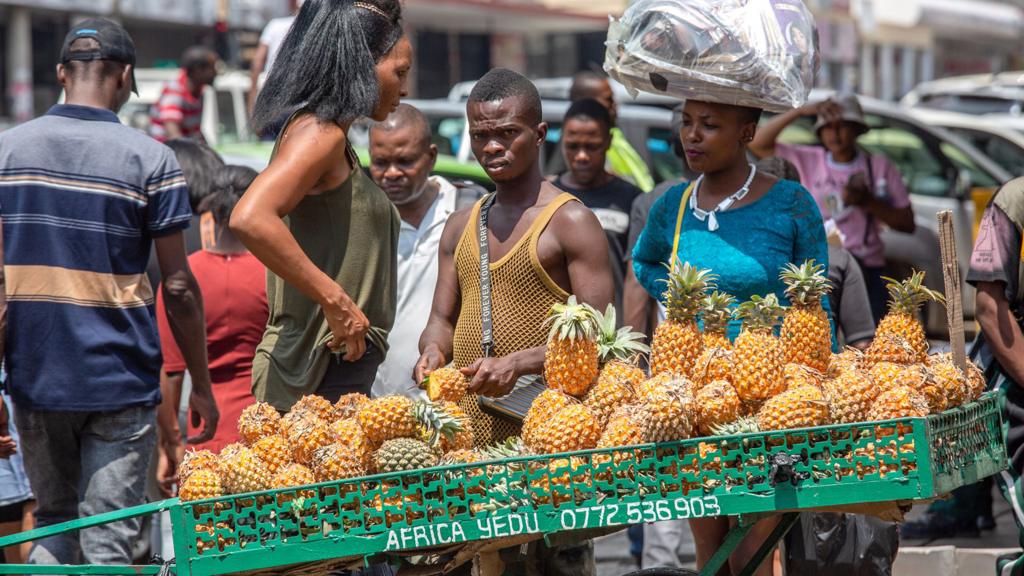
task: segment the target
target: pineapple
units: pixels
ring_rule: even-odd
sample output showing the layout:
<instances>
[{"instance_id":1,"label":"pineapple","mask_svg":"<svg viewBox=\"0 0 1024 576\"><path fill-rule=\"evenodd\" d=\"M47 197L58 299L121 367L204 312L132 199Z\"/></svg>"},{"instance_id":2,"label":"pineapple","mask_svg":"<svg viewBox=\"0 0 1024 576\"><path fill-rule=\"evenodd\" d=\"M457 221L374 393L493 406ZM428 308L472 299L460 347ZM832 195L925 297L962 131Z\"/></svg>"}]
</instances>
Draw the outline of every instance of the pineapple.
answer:
<instances>
[{"instance_id":1,"label":"pineapple","mask_svg":"<svg viewBox=\"0 0 1024 576\"><path fill-rule=\"evenodd\" d=\"M876 338L890 335L900 337L909 345L913 352L913 362L921 363L925 361L928 349L928 344L923 327L917 316L921 305L929 301L935 301L945 305L945 300L941 293L927 288L924 284L925 272L915 270L910 277L901 282L890 278L885 278L890 297L888 311L879 324L876 333ZM878 349L873 355L874 342L868 352L869 362L874 358L879 361L886 360L885 349ZM890 358L891 362L902 363Z\"/></svg>"},{"instance_id":2,"label":"pineapple","mask_svg":"<svg viewBox=\"0 0 1024 576\"><path fill-rule=\"evenodd\" d=\"M901 336L893 334L877 335L868 348L864 356L865 364L870 366L880 362L886 362L905 365L917 364L921 362L918 354L910 343Z\"/></svg>"},{"instance_id":3,"label":"pineapple","mask_svg":"<svg viewBox=\"0 0 1024 576\"><path fill-rule=\"evenodd\" d=\"M843 352L836 354L832 354L830 364L826 373L830 377L837 377L842 371L857 370L864 362L864 356L862 352L855 348L846 348Z\"/></svg>"},{"instance_id":4,"label":"pineapple","mask_svg":"<svg viewBox=\"0 0 1024 576\"><path fill-rule=\"evenodd\" d=\"M302 415L288 427L288 440L293 449L294 462L307 465L312 461L314 453L320 448L331 443L331 436L328 423L316 416L312 412L304 411L298 413Z\"/></svg>"},{"instance_id":5,"label":"pineapple","mask_svg":"<svg viewBox=\"0 0 1024 576\"><path fill-rule=\"evenodd\" d=\"M229 494L236 494L266 490L270 487L270 476L265 466L252 450L247 447L241 447L225 458L221 458L220 471L221 482L225 492Z\"/></svg>"},{"instance_id":6,"label":"pineapple","mask_svg":"<svg viewBox=\"0 0 1024 576\"><path fill-rule=\"evenodd\" d=\"M432 467L437 465L438 457L430 447L424 442L409 438L399 438L384 442L380 449L375 453L375 463L380 473L391 473Z\"/></svg>"},{"instance_id":7,"label":"pineapple","mask_svg":"<svg viewBox=\"0 0 1024 576\"><path fill-rule=\"evenodd\" d=\"M540 393L534 400L524 419L521 436L525 445L530 446L537 444L540 440L539 434L541 429L557 412L573 403L573 398L562 392L549 388Z\"/></svg>"},{"instance_id":8,"label":"pineapple","mask_svg":"<svg viewBox=\"0 0 1024 576\"><path fill-rule=\"evenodd\" d=\"M251 446L264 437L277 434L281 417L277 410L267 403L263 402L257 402L244 408L239 417L237 425L239 434L244 443Z\"/></svg>"},{"instance_id":9,"label":"pineapple","mask_svg":"<svg viewBox=\"0 0 1024 576\"><path fill-rule=\"evenodd\" d=\"M960 406L967 401L971 394L967 378L959 368L953 362L952 355L947 353L929 357L926 370L929 378L942 390L946 398L948 407Z\"/></svg>"},{"instance_id":10,"label":"pineapple","mask_svg":"<svg viewBox=\"0 0 1024 576\"><path fill-rule=\"evenodd\" d=\"M570 296L566 304L556 303L543 325L550 326L549 338L544 363L544 376L548 386L576 397L581 397L587 390L598 376L599 357L597 343L598 324L596 311L590 305L577 303L575 296Z\"/></svg>"},{"instance_id":11,"label":"pineapple","mask_svg":"<svg viewBox=\"0 0 1024 576\"><path fill-rule=\"evenodd\" d=\"M335 405L335 411L337 419L341 419L354 418L359 408L360 408L370 401L369 397L361 393L349 393L341 395Z\"/></svg>"},{"instance_id":12,"label":"pineapple","mask_svg":"<svg viewBox=\"0 0 1024 576\"><path fill-rule=\"evenodd\" d=\"M428 399L432 401L442 401L459 402L466 395L469 381L460 371L452 366L446 366L433 371L427 377L420 386L427 394Z\"/></svg>"},{"instance_id":13,"label":"pineapple","mask_svg":"<svg viewBox=\"0 0 1024 576\"><path fill-rule=\"evenodd\" d=\"M736 311L737 317L743 320L743 329L734 344L733 354L734 358L733 384L741 400L745 403L754 403L765 400L784 391L785 385L783 370L785 362L782 342L771 332L783 310L774 294L769 294L763 298L754 295L751 300L740 305Z\"/></svg>"},{"instance_id":14,"label":"pineapple","mask_svg":"<svg viewBox=\"0 0 1024 576\"><path fill-rule=\"evenodd\" d=\"M335 421L329 427L332 442L349 447L358 457L364 469L368 472L372 470L373 453L374 449L370 442L354 417Z\"/></svg>"},{"instance_id":15,"label":"pineapple","mask_svg":"<svg viewBox=\"0 0 1024 576\"><path fill-rule=\"evenodd\" d=\"M821 387L824 379L824 375L802 364L795 364L791 363L785 365L783 369L783 375L786 385L786 390L790 390L804 386Z\"/></svg>"},{"instance_id":16,"label":"pineapple","mask_svg":"<svg viewBox=\"0 0 1024 576\"><path fill-rule=\"evenodd\" d=\"M317 482L323 482L358 477L366 474L366 469L363 464L363 455L348 446L335 442L321 447L315 452L310 466Z\"/></svg>"},{"instance_id":17,"label":"pineapple","mask_svg":"<svg viewBox=\"0 0 1024 576\"><path fill-rule=\"evenodd\" d=\"M609 304L603 314L595 311L595 318L597 322L599 331L598 342L598 354L602 367L613 361L619 361L621 366L635 367L635 359L639 356L650 353L650 348L641 342L646 336L642 333L632 331L632 326L616 327L616 312L613 305Z\"/></svg>"},{"instance_id":18,"label":"pineapple","mask_svg":"<svg viewBox=\"0 0 1024 576\"><path fill-rule=\"evenodd\" d=\"M378 446L387 440L404 437L413 437L417 430L414 401L406 397L397 395L389 395L372 399L357 411L357 419L365 434L372 444Z\"/></svg>"},{"instance_id":19,"label":"pineapple","mask_svg":"<svg viewBox=\"0 0 1024 576\"><path fill-rule=\"evenodd\" d=\"M652 375L667 373L690 377L693 367L703 350L703 341L696 319L701 307L706 291L713 288L716 278L710 271L696 268L687 263L681 265L676 257L673 257L673 266L671 266L664 295L667 319L657 327L654 335L651 356L651 369Z\"/></svg>"},{"instance_id":20,"label":"pineapple","mask_svg":"<svg viewBox=\"0 0 1024 576\"><path fill-rule=\"evenodd\" d=\"M232 443L226 446L220 451L219 456L220 462L227 458L236 453L242 448L246 447L244 444L238 442Z\"/></svg>"},{"instance_id":21,"label":"pineapple","mask_svg":"<svg viewBox=\"0 0 1024 576\"><path fill-rule=\"evenodd\" d=\"M186 451L178 468L178 482L179 486L184 484L193 473L200 470L209 470L215 473L219 473L219 464L220 458L212 452L204 449L205 450L192 450Z\"/></svg>"},{"instance_id":22,"label":"pineapple","mask_svg":"<svg viewBox=\"0 0 1024 576\"><path fill-rule=\"evenodd\" d=\"M542 424L535 439L536 444L528 446L534 451L541 454L550 454L591 449L595 448L601 434L601 428L595 415L579 401L575 401L555 413L546 423Z\"/></svg>"},{"instance_id":23,"label":"pineapple","mask_svg":"<svg viewBox=\"0 0 1024 576\"><path fill-rule=\"evenodd\" d=\"M315 483L315 477L311 469L301 464L292 463L282 469L274 475L271 484L273 489L281 489L307 485Z\"/></svg>"},{"instance_id":24,"label":"pineapple","mask_svg":"<svg viewBox=\"0 0 1024 576\"><path fill-rule=\"evenodd\" d=\"M752 416L741 416L741 417L729 423L719 426L714 427L712 431L715 436L730 436L757 433L761 431L756 418Z\"/></svg>"},{"instance_id":25,"label":"pineapple","mask_svg":"<svg viewBox=\"0 0 1024 576\"><path fill-rule=\"evenodd\" d=\"M701 435L711 435L716 427L722 426L739 418L741 405L739 398L734 388L727 380L716 380L700 388L695 395L694 402L696 409L696 416L698 430Z\"/></svg>"},{"instance_id":26,"label":"pineapple","mask_svg":"<svg viewBox=\"0 0 1024 576\"><path fill-rule=\"evenodd\" d=\"M987 387L987 383L984 375L981 369L974 363L968 360L966 365L967 369L967 386L968 388L967 401L975 401L984 393Z\"/></svg>"},{"instance_id":27,"label":"pineapple","mask_svg":"<svg viewBox=\"0 0 1024 576\"><path fill-rule=\"evenodd\" d=\"M692 384L686 380L661 380L656 378L647 381L642 389L641 400L649 411L645 435L651 442L665 442L685 439L690 437L693 430L694 417L693 410Z\"/></svg>"},{"instance_id":28,"label":"pineapple","mask_svg":"<svg viewBox=\"0 0 1024 576\"><path fill-rule=\"evenodd\" d=\"M463 464L472 464L480 462L484 459L481 454L475 450L471 449L461 449L448 452L443 455L439 461L439 465L448 466Z\"/></svg>"},{"instance_id":29,"label":"pineapple","mask_svg":"<svg viewBox=\"0 0 1024 576\"><path fill-rule=\"evenodd\" d=\"M645 435L645 423L646 409L643 405L629 404L618 407L610 417L597 443L597 448L609 448L644 444L648 442Z\"/></svg>"},{"instance_id":30,"label":"pineapple","mask_svg":"<svg viewBox=\"0 0 1024 576\"><path fill-rule=\"evenodd\" d=\"M757 415L758 428L763 431L781 430L812 427L825 425L829 423L829 405L820 389L813 386L800 386L786 391L768 400L762 407Z\"/></svg>"},{"instance_id":31,"label":"pineapple","mask_svg":"<svg viewBox=\"0 0 1024 576\"><path fill-rule=\"evenodd\" d=\"M214 469L196 469L192 474L188 475L186 480L181 483L179 490L179 498L181 502L187 502L219 497L223 495L220 477Z\"/></svg>"},{"instance_id":32,"label":"pineapple","mask_svg":"<svg viewBox=\"0 0 1024 576\"><path fill-rule=\"evenodd\" d=\"M305 395L298 400L292 407L290 412L311 412L321 419L327 422L333 422L338 416L334 406L326 399L320 396L314 395Z\"/></svg>"},{"instance_id":33,"label":"pineapple","mask_svg":"<svg viewBox=\"0 0 1024 576\"><path fill-rule=\"evenodd\" d=\"M604 370L597 384L591 388L583 398L583 404L590 409L596 418L599 426L603 428L607 424L613 413L618 407L635 402L637 398L631 380L636 376L632 376L628 379L619 379L615 377L604 377ZM610 365L605 365L607 370Z\"/></svg>"},{"instance_id":34,"label":"pineapple","mask_svg":"<svg viewBox=\"0 0 1024 576\"><path fill-rule=\"evenodd\" d=\"M916 389L921 387L925 378L925 373L923 367L919 365L896 364L889 362L877 362L868 369L867 373L880 392L899 386L906 386Z\"/></svg>"},{"instance_id":35,"label":"pineapple","mask_svg":"<svg viewBox=\"0 0 1024 576\"><path fill-rule=\"evenodd\" d=\"M880 393L872 405L867 420L885 420L909 417L923 417L929 414L929 406L926 397L918 391L906 386L896 386Z\"/></svg>"},{"instance_id":36,"label":"pineapple","mask_svg":"<svg viewBox=\"0 0 1024 576\"><path fill-rule=\"evenodd\" d=\"M820 372L827 370L831 358L831 325L821 303L822 298L831 290L831 285L824 273L825 267L809 259L800 266L788 263L779 277L787 286L785 293L791 304L791 308L787 311L781 330L781 338L784 346L787 362L802 364Z\"/></svg>"},{"instance_id":37,"label":"pineapple","mask_svg":"<svg viewBox=\"0 0 1024 576\"><path fill-rule=\"evenodd\" d=\"M281 470L293 462L293 454L288 440L279 434L273 434L262 438L252 445L251 449L264 465L271 476L275 475Z\"/></svg>"},{"instance_id":38,"label":"pineapple","mask_svg":"<svg viewBox=\"0 0 1024 576\"><path fill-rule=\"evenodd\" d=\"M733 369L733 352L730 348L706 347L697 361L692 372L692 380L698 389L713 381L724 381L731 382Z\"/></svg>"},{"instance_id":39,"label":"pineapple","mask_svg":"<svg viewBox=\"0 0 1024 576\"><path fill-rule=\"evenodd\" d=\"M836 424L845 424L866 421L868 417L873 402L878 394L878 389L867 375L859 371L849 370L841 373L835 378L823 382L822 390L829 405L831 421Z\"/></svg>"},{"instance_id":40,"label":"pineapple","mask_svg":"<svg viewBox=\"0 0 1024 576\"><path fill-rule=\"evenodd\" d=\"M716 290L704 298L700 314L700 318L703 324L702 342L705 350L713 348L732 349L732 344L727 336L728 325L732 315L732 309L736 303L735 298L730 295Z\"/></svg>"}]
</instances>

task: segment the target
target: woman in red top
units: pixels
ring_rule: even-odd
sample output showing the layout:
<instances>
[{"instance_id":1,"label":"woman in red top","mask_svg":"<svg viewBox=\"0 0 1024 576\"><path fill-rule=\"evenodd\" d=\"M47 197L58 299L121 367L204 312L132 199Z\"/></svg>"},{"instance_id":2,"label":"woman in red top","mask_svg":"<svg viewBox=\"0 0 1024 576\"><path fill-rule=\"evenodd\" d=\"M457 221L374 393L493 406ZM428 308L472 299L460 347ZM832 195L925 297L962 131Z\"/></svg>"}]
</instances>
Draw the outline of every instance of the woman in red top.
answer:
<instances>
[{"instance_id":1,"label":"woman in red top","mask_svg":"<svg viewBox=\"0 0 1024 576\"><path fill-rule=\"evenodd\" d=\"M199 204L199 213L213 220L213 233L203 237L203 249L190 255L188 260L203 295L209 364L214 394L221 416L214 439L195 447L217 451L229 444L238 441L237 422L242 409L255 401L251 393L251 368L256 346L261 340L269 316L265 287L265 268L230 231L227 224L232 210L239 199L258 174L252 169L240 166L224 166L215 177L213 192ZM176 407L184 377L185 363L170 331L162 294L158 293L157 316L163 354L162 389L172 402L164 402L164 406ZM174 465L162 469L164 475L174 475ZM162 417L177 419L169 410ZM189 422L188 437L196 433ZM171 479L161 478L162 483Z\"/></svg>"}]
</instances>

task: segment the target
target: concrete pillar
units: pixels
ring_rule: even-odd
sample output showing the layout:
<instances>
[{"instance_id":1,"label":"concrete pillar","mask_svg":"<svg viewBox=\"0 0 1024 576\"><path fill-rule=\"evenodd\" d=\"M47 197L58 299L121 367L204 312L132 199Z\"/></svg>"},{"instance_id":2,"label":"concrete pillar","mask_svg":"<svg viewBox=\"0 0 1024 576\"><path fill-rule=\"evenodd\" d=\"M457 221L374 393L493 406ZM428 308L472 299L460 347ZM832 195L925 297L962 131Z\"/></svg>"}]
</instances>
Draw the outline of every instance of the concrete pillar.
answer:
<instances>
[{"instance_id":1,"label":"concrete pillar","mask_svg":"<svg viewBox=\"0 0 1024 576\"><path fill-rule=\"evenodd\" d=\"M921 52L921 71L920 76L922 82L934 80L935 75L935 69L934 48L927 48Z\"/></svg>"},{"instance_id":2,"label":"concrete pillar","mask_svg":"<svg viewBox=\"0 0 1024 576\"><path fill-rule=\"evenodd\" d=\"M875 46L869 43L863 43L861 47L860 73L859 84L859 93L869 96L875 96L876 90L874 60Z\"/></svg>"},{"instance_id":3,"label":"concrete pillar","mask_svg":"<svg viewBox=\"0 0 1024 576\"><path fill-rule=\"evenodd\" d=\"M9 17L6 52L7 63L7 78L8 94L13 120L18 123L32 119L34 115L32 64L31 23L29 8L24 7L9 7Z\"/></svg>"},{"instance_id":4,"label":"concrete pillar","mask_svg":"<svg viewBox=\"0 0 1024 576\"><path fill-rule=\"evenodd\" d=\"M895 60L895 50L893 44L883 44L880 48L879 58L880 60L880 81L881 85L880 98L886 101L892 101L895 99L896 85Z\"/></svg>"},{"instance_id":5,"label":"concrete pillar","mask_svg":"<svg viewBox=\"0 0 1024 576\"><path fill-rule=\"evenodd\" d=\"M916 50L911 47L903 47L901 55L901 83L899 96L901 97L912 90L916 82L916 69L917 57Z\"/></svg>"}]
</instances>

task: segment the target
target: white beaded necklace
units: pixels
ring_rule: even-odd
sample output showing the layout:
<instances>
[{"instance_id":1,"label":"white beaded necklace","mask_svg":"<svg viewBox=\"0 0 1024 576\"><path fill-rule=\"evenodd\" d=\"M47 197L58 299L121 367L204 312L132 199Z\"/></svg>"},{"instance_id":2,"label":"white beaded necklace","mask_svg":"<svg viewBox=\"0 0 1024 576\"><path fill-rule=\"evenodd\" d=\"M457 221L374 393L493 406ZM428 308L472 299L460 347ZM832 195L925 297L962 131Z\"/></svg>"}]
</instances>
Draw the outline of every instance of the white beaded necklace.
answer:
<instances>
[{"instance_id":1,"label":"white beaded necklace","mask_svg":"<svg viewBox=\"0 0 1024 576\"><path fill-rule=\"evenodd\" d=\"M695 217L702 222L707 221L709 231L713 232L719 230L719 225L716 214L721 211L726 211L734 204L744 198L749 192L752 183L757 171L756 167L753 163L749 163L750 172L746 181L740 189L733 194L723 200L713 209L709 211L704 210L698 207L697 202L699 191L704 178L703 173L698 177L689 201L690 207Z\"/></svg>"}]
</instances>

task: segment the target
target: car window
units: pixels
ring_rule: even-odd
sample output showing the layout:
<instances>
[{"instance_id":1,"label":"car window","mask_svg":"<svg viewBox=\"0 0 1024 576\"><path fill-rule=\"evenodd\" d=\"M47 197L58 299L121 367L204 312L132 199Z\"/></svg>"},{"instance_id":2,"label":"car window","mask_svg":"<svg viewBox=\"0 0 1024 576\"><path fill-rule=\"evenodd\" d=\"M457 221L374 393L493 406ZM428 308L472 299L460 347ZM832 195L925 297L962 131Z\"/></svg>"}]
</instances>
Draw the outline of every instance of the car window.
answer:
<instances>
[{"instance_id":1,"label":"car window","mask_svg":"<svg viewBox=\"0 0 1024 576\"><path fill-rule=\"evenodd\" d=\"M1017 176L1024 175L1024 149L1012 142L997 135L980 130L958 127L949 127L948 129L964 138L987 156L1012 174Z\"/></svg>"},{"instance_id":2,"label":"car window","mask_svg":"<svg viewBox=\"0 0 1024 576\"><path fill-rule=\"evenodd\" d=\"M462 140L465 127L465 119L462 117L433 117L429 119L432 136L432 141L438 148L439 153L453 156L457 155L462 143Z\"/></svg>"},{"instance_id":3,"label":"car window","mask_svg":"<svg viewBox=\"0 0 1024 576\"><path fill-rule=\"evenodd\" d=\"M940 146L942 151L957 168L958 173L966 171L970 174L972 187L982 187L993 188L1001 185L992 176L982 169L961 150L949 142L943 142Z\"/></svg>"},{"instance_id":4,"label":"car window","mask_svg":"<svg viewBox=\"0 0 1024 576\"><path fill-rule=\"evenodd\" d=\"M952 111L969 114L1000 114L1015 113L1019 111L1020 103L1011 99L993 96L962 94L934 94L923 96L920 103L921 106L929 108Z\"/></svg>"}]
</instances>

